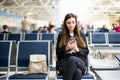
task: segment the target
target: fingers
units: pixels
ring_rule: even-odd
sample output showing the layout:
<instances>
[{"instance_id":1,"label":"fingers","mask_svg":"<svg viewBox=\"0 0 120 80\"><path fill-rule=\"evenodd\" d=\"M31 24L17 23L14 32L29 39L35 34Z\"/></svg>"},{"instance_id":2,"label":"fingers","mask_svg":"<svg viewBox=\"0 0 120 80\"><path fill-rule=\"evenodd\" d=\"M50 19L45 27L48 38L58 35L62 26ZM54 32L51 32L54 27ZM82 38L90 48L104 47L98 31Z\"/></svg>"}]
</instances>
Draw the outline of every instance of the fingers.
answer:
<instances>
[{"instance_id":1,"label":"fingers","mask_svg":"<svg viewBox=\"0 0 120 80\"><path fill-rule=\"evenodd\" d=\"M69 50L74 49L76 51L78 48L76 42L76 40L71 40L67 43L66 50Z\"/></svg>"},{"instance_id":2,"label":"fingers","mask_svg":"<svg viewBox=\"0 0 120 80\"><path fill-rule=\"evenodd\" d=\"M71 44L75 42L75 40L71 40L67 43Z\"/></svg>"}]
</instances>

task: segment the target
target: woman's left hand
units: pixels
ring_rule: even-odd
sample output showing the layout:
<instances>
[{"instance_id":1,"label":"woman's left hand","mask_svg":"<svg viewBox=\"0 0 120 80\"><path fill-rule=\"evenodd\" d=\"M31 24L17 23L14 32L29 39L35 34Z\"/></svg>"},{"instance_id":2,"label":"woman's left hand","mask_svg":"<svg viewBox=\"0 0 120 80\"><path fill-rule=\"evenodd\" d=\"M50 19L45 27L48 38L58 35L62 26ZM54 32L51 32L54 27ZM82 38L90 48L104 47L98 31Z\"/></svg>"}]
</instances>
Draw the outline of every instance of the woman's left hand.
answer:
<instances>
[{"instance_id":1,"label":"woman's left hand","mask_svg":"<svg viewBox=\"0 0 120 80\"><path fill-rule=\"evenodd\" d=\"M76 50L74 51L79 52L79 47L78 49L77 42L75 40L73 44L74 45L73 50Z\"/></svg>"}]
</instances>

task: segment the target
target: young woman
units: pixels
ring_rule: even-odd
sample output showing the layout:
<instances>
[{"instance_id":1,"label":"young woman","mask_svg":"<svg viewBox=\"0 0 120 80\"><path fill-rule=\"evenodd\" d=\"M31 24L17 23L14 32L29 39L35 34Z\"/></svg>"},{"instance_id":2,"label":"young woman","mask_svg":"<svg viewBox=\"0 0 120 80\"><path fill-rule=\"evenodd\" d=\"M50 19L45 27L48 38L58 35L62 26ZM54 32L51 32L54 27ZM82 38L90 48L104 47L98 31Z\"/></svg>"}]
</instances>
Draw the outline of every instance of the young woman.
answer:
<instances>
[{"instance_id":1,"label":"young woman","mask_svg":"<svg viewBox=\"0 0 120 80\"><path fill-rule=\"evenodd\" d=\"M86 58L89 52L84 34L80 31L77 25L77 16L72 13L68 13L65 17L64 19L62 32L60 33L59 33L57 41L56 52L57 58L56 69L59 70L60 75L61 74L63 74L63 80L81 80L81 76L85 73L87 66Z\"/></svg>"}]
</instances>

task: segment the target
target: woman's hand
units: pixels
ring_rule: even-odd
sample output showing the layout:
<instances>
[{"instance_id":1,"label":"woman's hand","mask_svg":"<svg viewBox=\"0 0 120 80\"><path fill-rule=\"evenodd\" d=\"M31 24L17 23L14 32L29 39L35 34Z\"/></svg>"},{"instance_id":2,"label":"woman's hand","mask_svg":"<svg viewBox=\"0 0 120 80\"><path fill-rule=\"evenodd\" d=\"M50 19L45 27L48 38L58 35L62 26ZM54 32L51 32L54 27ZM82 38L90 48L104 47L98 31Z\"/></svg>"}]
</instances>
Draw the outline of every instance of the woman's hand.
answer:
<instances>
[{"instance_id":1,"label":"woman's hand","mask_svg":"<svg viewBox=\"0 0 120 80\"><path fill-rule=\"evenodd\" d=\"M78 48L76 40L75 40L73 44L74 45L73 50L76 50L74 51L79 52L79 48Z\"/></svg>"},{"instance_id":2,"label":"woman's hand","mask_svg":"<svg viewBox=\"0 0 120 80\"><path fill-rule=\"evenodd\" d=\"M77 52L79 52L79 47L78 49L76 40L71 40L67 43L66 50L67 51L68 51L72 49L76 51Z\"/></svg>"},{"instance_id":3,"label":"woman's hand","mask_svg":"<svg viewBox=\"0 0 120 80\"><path fill-rule=\"evenodd\" d=\"M74 48L74 44L75 40L71 40L67 43L66 47L66 51L68 51Z\"/></svg>"}]
</instances>

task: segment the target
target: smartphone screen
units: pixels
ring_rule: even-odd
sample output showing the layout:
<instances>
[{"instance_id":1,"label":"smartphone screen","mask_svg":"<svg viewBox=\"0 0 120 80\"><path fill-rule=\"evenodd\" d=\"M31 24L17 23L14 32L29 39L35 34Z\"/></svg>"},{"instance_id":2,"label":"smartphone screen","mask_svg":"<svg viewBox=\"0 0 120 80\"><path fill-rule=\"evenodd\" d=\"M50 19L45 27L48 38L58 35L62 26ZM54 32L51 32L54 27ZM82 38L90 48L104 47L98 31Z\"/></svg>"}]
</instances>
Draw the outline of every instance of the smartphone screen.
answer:
<instances>
[{"instance_id":1,"label":"smartphone screen","mask_svg":"<svg viewBox=\"0 0 120 80\"><path fill-rule=\"evenodd\" d=\"M70 37L70 40L75 40L75 37Z\"/></svg>"},{"instance_id":2,"label":"smartphone screen","mask_svg":"<svg viewBox=\"0 0 120 80\"><path fill-rule=\"evenodd\" d=\"M73 41L71 43L75 42L75 37L70 37L70 41Z\"/></svg>"}]
</instances>

